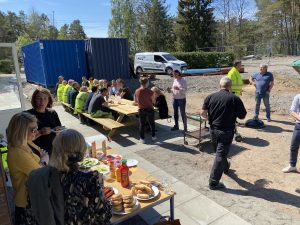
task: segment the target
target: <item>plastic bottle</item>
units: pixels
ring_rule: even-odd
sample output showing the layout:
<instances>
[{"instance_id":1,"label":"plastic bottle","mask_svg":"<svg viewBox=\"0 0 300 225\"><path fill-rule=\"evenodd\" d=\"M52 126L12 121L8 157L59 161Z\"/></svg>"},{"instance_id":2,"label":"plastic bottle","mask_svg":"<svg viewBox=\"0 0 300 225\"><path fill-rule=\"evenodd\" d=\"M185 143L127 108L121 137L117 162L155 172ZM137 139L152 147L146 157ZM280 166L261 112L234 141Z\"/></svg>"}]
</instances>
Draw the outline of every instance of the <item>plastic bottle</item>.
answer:
<instances>
[{"instance_id":1,"label":"plastic bottle","mask_svg":"<svg viewBox=\"0 0 300 225\"><path fill-rule=\"evenodd\" d=\"M90 144L92 144L92 153L91 151L92 155L92 158L96 158L97 154L96 147L96 142L94 141Z\"/></svg>"},{"instance_id":2,"label":"plastic bottle","mask_svg":"<svg viewBox=\"0 0 300 225\"><path fill-rule=\"evenodd\" d=\"M115 164L114 160L110 160L109 162L110 170L110 174L111 178L115 179L116 178L115 171Z\"/></svg>"},{"instance_id":3,"label":"plastic bottle","mask_svg":"<svg viewBox=\"0 0 300 225\"><path fill-rule=\"evenodd\" d=\"M129 169L127 165L127 161L128 160L124 159L120 162L122 162L122 164L120 168L121 172L121 183L122 187L126 188L127 187L129 186Z\"/></svg>"},{"instance_id":4,"label":"plastic bottle","mask_svg":"<svg viewBox=\"0 0 300 225\"><path fill-rule=\"evenodd\" d=\"M121 182L121 164L118 164L118 165L115 171L116 176L116 180L117 182Z\"/></svg>"},{"instance_id":5,"label":"plastic bottle","mask_svg":"<svg viewBox=\"0 0 300 225\"><path fill-rule=\"evenodd\" d=\"M106 140L103 140L102 143L102 150L103 154L105 154L106 156L107 152Z\"/></svg>"}]
</instances>

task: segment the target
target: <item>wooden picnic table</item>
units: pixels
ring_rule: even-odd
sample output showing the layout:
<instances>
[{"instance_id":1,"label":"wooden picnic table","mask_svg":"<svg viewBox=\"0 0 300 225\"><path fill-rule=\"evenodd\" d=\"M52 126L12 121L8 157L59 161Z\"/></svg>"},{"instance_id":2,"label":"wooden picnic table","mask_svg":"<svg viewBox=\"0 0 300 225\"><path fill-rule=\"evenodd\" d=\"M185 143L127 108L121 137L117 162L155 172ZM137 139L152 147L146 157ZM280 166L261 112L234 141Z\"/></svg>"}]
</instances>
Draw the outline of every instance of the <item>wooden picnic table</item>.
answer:
<instances>
[{"instance_id":1,"label":"wooden picnic table","mask_svg":"<svg viewBox=\"0 0 300 225\"><path fill-rule=\"evenodd\" d=\"M114 215L111 219L111 223L113 224L117 224L121 222L125 221L134 216L149 208L153 208L155 206L167 201L170 201L170 216L173 221L174 217L174 200L175 192L170 193L172 194L167 194L162 190L160 190L160 192L156 198L149 200L143 201L139 200L140 205L137 209L130 213L125 215ZM144 180L151 175L152 180L154 177L144 170L138 166L134 167L129 168L130 172L130 174L129 179L131 183L138 183L140 179L141 180ZM104 181L104 186L108 186L116 188L121 194L130 194L130 188L123 188L120 183L113 179L109 179L108 181ZM114 150L108 147L107 154L119 154Z\"/></svg>"}]
</instances>

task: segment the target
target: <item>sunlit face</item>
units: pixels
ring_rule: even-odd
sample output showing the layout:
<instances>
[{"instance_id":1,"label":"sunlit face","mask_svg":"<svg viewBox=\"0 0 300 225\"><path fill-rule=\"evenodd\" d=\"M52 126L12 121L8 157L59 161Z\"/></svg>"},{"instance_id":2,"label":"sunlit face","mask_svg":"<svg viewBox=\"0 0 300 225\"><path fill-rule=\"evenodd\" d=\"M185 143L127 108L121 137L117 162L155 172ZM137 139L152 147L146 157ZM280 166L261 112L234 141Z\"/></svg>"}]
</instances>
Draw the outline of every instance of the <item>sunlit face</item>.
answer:
<instances>
[{"instance_id":1,"label":"sunlit face","mask_svg":"<svg viewBox=\"0 0 300 225\"><path fill-rule=\"evenodd\" d=\"M262 66L260 67L260 71L263 75L264 74L267 72L267 67Z\"/></svg>"},{"instance_id":2,"label":"sunlit face","mask_svg":"<svg viewBox=\"0 0 300 225\"><path fill-rule=\"evenodd\" d=\"M30 123L28 127L27 142L30 142L34 140L38 130L38 126L36 122L31 122L33 123Z\"/></svg>"},{"instance_id":3,"label":"sunlit face","mask_svg":"<svg viewBox=\"0 0 300 225\"><path fill-rule=\"evenodd\" d=\"M47 95L43 93L39 92L36 97L35 101L37 109L43 111L46 109L49 102L49 98L48 95Z\"/></svg>"}]
</instances>

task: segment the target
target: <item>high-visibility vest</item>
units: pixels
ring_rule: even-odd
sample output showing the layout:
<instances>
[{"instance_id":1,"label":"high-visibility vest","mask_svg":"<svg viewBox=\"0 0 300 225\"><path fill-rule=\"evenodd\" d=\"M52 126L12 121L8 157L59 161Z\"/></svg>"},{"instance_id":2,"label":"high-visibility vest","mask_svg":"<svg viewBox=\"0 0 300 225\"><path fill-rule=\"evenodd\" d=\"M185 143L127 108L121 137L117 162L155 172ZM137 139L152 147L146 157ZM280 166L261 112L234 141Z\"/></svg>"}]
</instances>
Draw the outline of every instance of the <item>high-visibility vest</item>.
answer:
<instances>
[{"instance_id":1,"label":"high-visibility vest","mask_svg":"<svg viewBox=\"0 0 300 225\"><path fill-rule=\"evenodd\" d=\"M0 147L1 153L2 163L4 170L8 172L7 156L7 152L8 152L7 146L2 146Z\"/></svg>"},{"instance_id":2,"label":"high-visibility vest","mask_svg":"<svg viewBox=\"0 0 300 225\"><path fill-rule=\"evenodd\" d=\"M68 84L64 87L63 94L63 102L67 103L68 99L67 92L68 94L68 92L72 87Z\"/></svg>"},{"instance_id":3,"label":"high-visibility vest","mask_svg":"<svg viewBox=\"0 0 300 225\"><path fill-rule=\"evenodd\" d=\"M86 92L82 92L80 91L76 97L75 103L74 114L81 113L82 113L86 100L88 96L88 93Z\"/></svg>"},{"instance_id":4,"label":"high-visibility vest","mask_svg":"<svg viewBox=\"0 0 300 225\"><path fill-rule=\"evenodd\" d=\"M243 81L241 76L238 70L234 67L229 71L228 76L232 81L232 85L231 90L232 88L232 94L233 92L236 96L240 96L243 86Z\"/></svg>"},{"instance_id":5,"label":"high-visibility vest","mask_svg":"<svg viewBox=\"0 0 300 225\"><path fill-rule=\"evenodd\" d=\"M57 97L58 101L63 101L63 95L64 89L66 85L62 84L59 84L57 91Z\"/></svg>"}]
</instances>

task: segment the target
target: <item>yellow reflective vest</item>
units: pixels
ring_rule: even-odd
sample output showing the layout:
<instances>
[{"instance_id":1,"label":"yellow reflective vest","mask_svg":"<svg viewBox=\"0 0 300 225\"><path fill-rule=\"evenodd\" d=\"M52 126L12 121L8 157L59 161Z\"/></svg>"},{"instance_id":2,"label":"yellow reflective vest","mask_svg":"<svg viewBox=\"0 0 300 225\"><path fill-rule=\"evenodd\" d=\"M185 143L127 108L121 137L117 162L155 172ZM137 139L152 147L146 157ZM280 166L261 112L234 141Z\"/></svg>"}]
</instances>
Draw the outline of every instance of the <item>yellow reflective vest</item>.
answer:
<instances>
[{"instance_id":1,"label":"yellow reflective vest","mask_svg":"<svg viewBox=\"0 0 300 225\"><path fill-rule=\"evenodd\" d=\"M68 99L67 92L68 94L68 92L72 87L68 84L64 87L63 91L63 95L62 99L64 103L67 103Z\"/></svg>"},{"instance_id":2,"label":"yellow reflective vest","mask_svg":"<svg viewBox=\"0 0 300 225\"><path fill-rule=\"evenodd\" d=\"M64 89L66 85L60 84L59 85L57 91L57 97L58 101L63 101L63 97Z\"/></svg>"},{"instance_id":3,"label":"yellow reflective vest","mask_svg":"<svg viewBox=\"0 0 300 225\"><path fill-rule=\"evenodd\" d=\"M75 103L74 114L82 113L86 100L88 96L88 94L89 93L85 92L80 91L78 95L76 97Z\"/></svg>"},{"instance_id":4,"label":"yellow reflective vest","mask_svg":"<svg viewBox=\"0 0 300 225\"><path fill-rule=\"evenodd\" d=\"M241 76L237 68L234 67L229 71L228 76L232 81L232 94L233 92L236 96L240 96L243 86L243 81Z\"/></svg>"}]
</instances>

